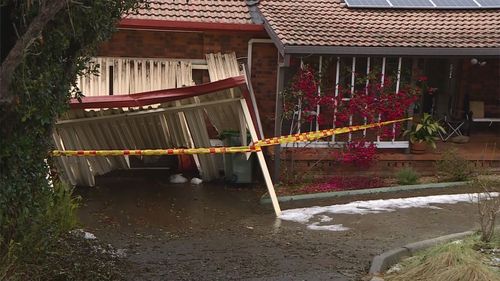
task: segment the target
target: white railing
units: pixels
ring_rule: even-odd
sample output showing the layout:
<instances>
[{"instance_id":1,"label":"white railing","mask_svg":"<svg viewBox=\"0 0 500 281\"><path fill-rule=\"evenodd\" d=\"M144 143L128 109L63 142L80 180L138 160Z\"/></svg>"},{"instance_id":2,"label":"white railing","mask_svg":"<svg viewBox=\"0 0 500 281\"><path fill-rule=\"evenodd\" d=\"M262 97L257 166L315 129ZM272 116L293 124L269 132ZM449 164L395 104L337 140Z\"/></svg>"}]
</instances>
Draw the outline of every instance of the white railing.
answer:
<instances>
[{"instance_id":1,"label":"white railing","mask_svg":"<svg viewBox=\"0 0 500 281\"><path fill-rule=\"evenodd\" d=\"M380 148L405 148L409 147L408 141L396 140L395 137L395 126L392 127L393 136L391 140L385 141L381 140L381 136L377 134L375 144ZM339 145L344 143L336 140L335 135L331 137L331 141L321 141L310 143L304 143L298 144L299 147L306 146L312 148L325 148L332 147L332 145ZM334 95L338 96L339 92L340 78L341 66L340 68L341 57L335 57L335 75L333 78L335 82ZM300 125L295 125L295 122L301 123L301 117L300 100L299 102L297 111L294 115L290 129L290 134L295 133L300 133L301 131ZM354 87L355 83L356 63L356 57L351 57L350 74L350 92L352 96L355 91ZM399 91L401 83L402 61L402 57L398 57L397 60L396 78L395 93ZM380 64L376 67L380 67L381 81L382 87L387 73L387 58L383 57ZM368 57L366 59L366 75L369 75L372 70L375 66L372 58ZM326 77L321 74L323 70L323 56L319 56L318 72L321 79L329 79ZM336 111L335 109L332 118L332 124L335 128L336 115ZM320 127L316 119L315 124L315 129L319 131ZM317 105L316 114L320 114L321 106ZM349 125L352 125L353 120L353 116L350 116L349 121ZM348 133L348 141L351 141L352 137L352 133ZM318 86L318 95L322 94L321 88ZM304 67L304 62L301 58L301 67ZM366 129L363 133L363 137L366 137ZM366 125L366 117L362 122ZM283 147L287 147L286 145L282 145ZM368 87L368 81L366 85Z\"/></svg>"}]
</instances>

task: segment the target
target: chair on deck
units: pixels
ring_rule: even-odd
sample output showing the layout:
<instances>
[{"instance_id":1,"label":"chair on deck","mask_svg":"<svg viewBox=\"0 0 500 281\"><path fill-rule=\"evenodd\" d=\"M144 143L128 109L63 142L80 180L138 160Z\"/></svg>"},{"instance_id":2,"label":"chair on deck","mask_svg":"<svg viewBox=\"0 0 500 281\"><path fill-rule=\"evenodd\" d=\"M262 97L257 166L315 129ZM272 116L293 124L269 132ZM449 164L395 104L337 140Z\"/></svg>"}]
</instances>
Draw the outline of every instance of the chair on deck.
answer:
<instances>
[{"instance_id":1,"label":"chair on deck","mask_svg":"<svg viewBox=\"0 0 500 281\"><path fill-rule=\"evenodd\" d=\"M471 121L468 99L467 95L464 102L464 109L455 111L453 107L453 101L451 96L448 103L448 111L441 120L442 120L444 127L447 131L447 133L443 133L439 132L439 135L442 141L446 141L454 136L463 136L464 134L462 130L466 127L466 131L465 135L468 135L469 127L471 126L465 126L469 124L470 119Z\"/></svg>"}]
</instances>

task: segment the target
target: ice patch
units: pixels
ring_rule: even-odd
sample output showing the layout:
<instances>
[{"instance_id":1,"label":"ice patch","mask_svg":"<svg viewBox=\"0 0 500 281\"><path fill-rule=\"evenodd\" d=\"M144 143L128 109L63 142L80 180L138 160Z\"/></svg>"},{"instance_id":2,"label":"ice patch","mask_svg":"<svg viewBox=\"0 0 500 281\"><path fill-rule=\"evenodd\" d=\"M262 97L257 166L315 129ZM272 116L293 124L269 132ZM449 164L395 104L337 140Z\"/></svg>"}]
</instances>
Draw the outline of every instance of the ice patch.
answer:
<instances>
[{"instance_id":1,"label":"ice patch","mask_svg":"<svg viewBox=\"0 0 500 281\"><path fill-rule=\"evenodd\" d=\"M462 194L440 195L391 199L386 199L362 201L357 201L345 204L326 206L319 206L286 210L282 212L280 219L292 221L307 224L309 229L339 231L347 230L348 228L341 225L334 224L330 225L319 225L318 220L313 218L319 216L319 222L330 222L333 218L327 214L356 214L360 215L387 212L393 212L398 209L419 208L441 209L441 208L430 204L454 204L462 202L477 202L478 196L485 198L486 193L475 193L473 194ZM492 192L491 196L495 197L499 196L499 192Z\"/></svg>"},{"instance_id":2,"label":"ice patch","mask_svg":"<svg viewBox=\"0 0 500 281\"><path fill-rule=\"evenodd\" d=\"M314 230L319 230L338 231L346 231L350 229L348 227L344 227L342 224L326 225L319 225L319 223L312 223L307 226L307 228Z\"/></svg>"},{"instance_id":3,"label":"ice patch","mask_svg":"<svg viewBox=\"0 0 500 281\"><path fill-rule=\"evenodd\" d=\"M204 182L200 179L195 177L191 179L190 183L196 185L198 185Z\"/></svg>"},{"instance_id":4,"label":"ice patch","mask_svg":"<svg viewBox=\"0 0 500 281\"><path fill-rule=\"evenodd\" d=\"M88 240L93 240L97 239L95 235L82 229L76 229L69 231L69 233L77 237L81 237Z\"/></svg>"},{"instance_id":5,"label":"ice patch","mask_svg":"<svg viewBox=\"0 0 500 281\"><path fill-rule=\"evenodd\" d=\"M91 240L97 239L95 238L97 237L93 234L88 232L84 232L84 239Z\"/></svg>"},{"instance_id":6,"label":"ice patch","mask_svg":"<svg viewBox=\"0 0 500 281\"><path fill-rule=\"evenodd\" d=\"M170 183L178 184L181 183L185 183L189 180L183 176L181 175L183 174L173 174L175 175L171 175L169 179Z\"/></svg>"},{"instance_id":7,"label":"ice patch","mask_svg":"<svg viewBox=\"0 0 500 281\"><path fill-rule=\"evenodd\" d=\"M400 264L396 264L390 268L386 273L387 274L396 273L401 271L402 270L402 266Z\"/></svg>"},{"instance_id":8,"label":"ice patch","mask_svg":"<svg viewBox=\"0 0 500 281\"><path fill-rule=\"evenodd\" d=\"M321 215L320 220L320 222L329 222L333 220L333 218L325 215Z\"/></svg>"},{"instance_id":9,"label":"ice patch","mask_svg":"<svg viewBox=\"0 0 500 281\"><path fill-rule=\"evenodd\" d=\"M109 244L103 246L99 245L93 245L92 248L96 253L106 254L112 257L113 258L124 258L127 256L126 251L128 250L124 249L115 249Z\"/></svg>"}]
</instances>

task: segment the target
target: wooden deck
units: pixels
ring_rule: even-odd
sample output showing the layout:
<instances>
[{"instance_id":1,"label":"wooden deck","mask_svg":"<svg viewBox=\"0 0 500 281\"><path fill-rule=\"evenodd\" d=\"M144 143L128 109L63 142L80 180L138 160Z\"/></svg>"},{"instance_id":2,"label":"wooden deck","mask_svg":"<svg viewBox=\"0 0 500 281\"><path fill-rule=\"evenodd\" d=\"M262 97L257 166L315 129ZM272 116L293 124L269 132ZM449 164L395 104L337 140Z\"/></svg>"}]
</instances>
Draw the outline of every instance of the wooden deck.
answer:
<instances>
[{"instance_id":1,"label":"wooden deck","mask_svg":"<svg viewBox=\"0 0 500 281\"><path fill-rule=\"evenodd\" d=\"M482 132L475 134L471 134L470 138L468 143L458 144L458 143L438 141L436 150L429 148L425 154L420 155L408 154L401 150L396 152L384 151L379 154L379 160L411 160L415 161L424 160L437 160L441 159L442 155L448 151L455 151L467 160L478 161L484 160L485 161L500 161L500 134L491 132Z\"/></svg>"}]
</instances>

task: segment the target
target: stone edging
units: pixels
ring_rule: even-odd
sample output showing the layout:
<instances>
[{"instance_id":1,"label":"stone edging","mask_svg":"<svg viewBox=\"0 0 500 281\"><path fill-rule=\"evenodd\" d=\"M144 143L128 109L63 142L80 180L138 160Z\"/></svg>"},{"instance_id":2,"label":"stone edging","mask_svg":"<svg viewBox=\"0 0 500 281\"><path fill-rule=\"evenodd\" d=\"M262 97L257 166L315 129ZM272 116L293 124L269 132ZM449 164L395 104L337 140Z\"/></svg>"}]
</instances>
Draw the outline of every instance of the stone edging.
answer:
<instances>
[{"instance_id":1,"label":"stone edging","mask_svg":"<svg viewBox=\"0 0 500 281\"><path fill-rule=\"evenodd\" d=\"M402 247L390 250L374 257L372 261L369 273L372 277L369 281L381 281L385 280L380 275L395 264L399 262L402 258L413 256L417 252L431 247L440 244L446 243L455 240L461 239L467 236L474 234L474 231L467 231L465 232L457 233L426 240L408 244Z\"/></svg>"},{"instance_id":2,"label":"stone edging","mask_svg":"<svg viewBox=\"0 0 500 281\"><path fill-rule=\"evenodd\" d=\"M444 188L448 187L461 186L467 184L468 182L461 181L463 182L453 182L433 183L425 184L409 185L405 185L389 187L385 187L365 189L342 191L329 192L306 194L286 196L278 196L278 201L281 202L297 201L302 200L319 199L348 196L355 195L382 193L390 192L407 191L423 189L436 188ZM267 192L260 200L260 204L267 204L271 203L271 199L267 196Z\"/></svg>"}]
</instances>

